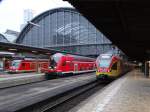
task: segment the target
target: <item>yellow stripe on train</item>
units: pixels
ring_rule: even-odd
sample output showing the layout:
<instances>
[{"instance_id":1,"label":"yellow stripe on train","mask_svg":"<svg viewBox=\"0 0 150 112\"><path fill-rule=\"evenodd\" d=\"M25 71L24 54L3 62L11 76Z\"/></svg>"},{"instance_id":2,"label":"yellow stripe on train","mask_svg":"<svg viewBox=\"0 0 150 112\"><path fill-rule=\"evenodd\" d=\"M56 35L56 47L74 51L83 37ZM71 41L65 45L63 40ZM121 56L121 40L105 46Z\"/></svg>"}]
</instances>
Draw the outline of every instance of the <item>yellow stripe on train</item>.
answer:
<instances>
[{"instance_id":1,"label":"yellow stripe on train","mask_svg":"<svg viewBox=\"0 0 150 112\"><path fill-rule=\"evenodd\" d=\"M117 69L116 71L106 72L100 72L96 71L96 77L99 78L103 78L106 77L104 78L114 77L114 78L119 76L120 74L121 73L117 72Z\"/></svg>"}]
</instances>

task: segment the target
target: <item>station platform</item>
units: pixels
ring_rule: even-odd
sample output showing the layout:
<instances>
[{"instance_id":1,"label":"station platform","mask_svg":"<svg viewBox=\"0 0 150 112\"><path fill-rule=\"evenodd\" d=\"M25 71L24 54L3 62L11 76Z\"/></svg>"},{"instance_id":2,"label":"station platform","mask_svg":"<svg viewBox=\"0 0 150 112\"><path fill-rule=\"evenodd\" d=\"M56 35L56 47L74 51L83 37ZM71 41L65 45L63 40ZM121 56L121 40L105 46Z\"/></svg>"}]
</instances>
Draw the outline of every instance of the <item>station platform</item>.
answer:
<instances>
[{"instance_id":1,"label":"station platform","mask_svg":"<svg viewBox=\"0 0 150 112\"><path fill-rule=\"evenodd\" d=\"M47 79L45 79L45 74L43 73L36 73L32 72L34 73L23 73L13 74L1 73L0 76L0 89L3 88L15 86L25 84L36 82L42 81Z\"/></svg>"},{"instance_id":2,"label":"station platform","mask_svg":"<svg viewBox=\"0 0 150 112\"><path fill-rule=\"evenodd\" d=\"M9 88L1 89L0 94L0 112L15 112L19 110L32 105L38 102L40 102L49 98L51 98L60 94L78 87L81 86L88 84L95 81L96 79L95 75L93 73L89 73L89 74L83 75L74 76L70 77L54 79L52 80L48 80L36 83L34 83L26 85L18 86ZM40 109L39 112L41 112Z\"/></svg>"},{"instance_id":3,"label":"station platform","mask_svg":"<svg viewBox=\"0 0 150 112\"><path fill-rule=\"evenodd\" d=\"M32 72L24 73L10 73L4 72L0 72L0 80L1 80L9 78L18 77L22 76L26 76L38 74L43 74L41 73Z\"/></svg>"},{"instance_id":4,"label":"station platform","mask_svg":"<svg viewBox=\"0 0 150 112\"><path fill-rule=\"evenodd\" d=\"M72 112L150 112L150 78L145 78L143 72L142 74L139 70L135 70L133 71L128 73L122 77L114 81L108 85L108 86L101 90L96 93L80 104L76 107L69 111Z\"/></svg>"}]
</instances>

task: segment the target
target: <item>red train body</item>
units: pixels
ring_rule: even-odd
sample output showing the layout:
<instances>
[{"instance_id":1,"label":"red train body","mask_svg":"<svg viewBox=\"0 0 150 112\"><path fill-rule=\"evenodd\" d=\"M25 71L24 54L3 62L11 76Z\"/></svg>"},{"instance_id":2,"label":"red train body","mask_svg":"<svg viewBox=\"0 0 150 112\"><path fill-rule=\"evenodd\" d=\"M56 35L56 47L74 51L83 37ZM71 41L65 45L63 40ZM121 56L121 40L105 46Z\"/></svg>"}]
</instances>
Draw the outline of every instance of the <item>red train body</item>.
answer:
<instances>
[{"instance_id":1,"label":"red train body","mask_svg":"<svg viewBox=\"0 0 150 112\"><path fill-rule=\"evenodd\" d=\"M48 68L49 62L47 59L41 59L43 60L39 59L41 60L29 59L24 59L22 60L13 60L10 67L9 66L8 72L13 73L29 72L34 72L39 71L37 72L42 72L41 69L44 68Z\"/></svg>"},{"instance_id":2,"label":"red train body","mask_svg":"<svg viewBox=\"0 0 150 112\"><path fill-rule=\"evenodd\" d=\"M91 58L80 56L66 54L66 55L59 53L55 53L57 54L54 54L51 58L50 64L48 69L43 69L43 71L47 74L45 75L50 75L48 76L52 75L55 76L53 75L62 76L64 74L74 74L86 72L90 72L95 71L96 66L95 61L97 61L93 58Z\"/></svg>"}]
</instances>

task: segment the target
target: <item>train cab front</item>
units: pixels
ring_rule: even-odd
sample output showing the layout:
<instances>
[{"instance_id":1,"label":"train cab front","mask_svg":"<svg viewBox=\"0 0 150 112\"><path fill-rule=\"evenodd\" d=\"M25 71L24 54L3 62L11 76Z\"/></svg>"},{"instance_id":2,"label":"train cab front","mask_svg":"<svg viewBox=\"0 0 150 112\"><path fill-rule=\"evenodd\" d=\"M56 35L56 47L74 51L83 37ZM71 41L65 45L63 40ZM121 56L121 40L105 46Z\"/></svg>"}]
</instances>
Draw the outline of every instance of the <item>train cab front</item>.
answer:
<instances>
[{"instance_id":1,"label":"train cab front","mask_svg":"<svg viewBox=\"0 0 150 112\"><path fill-rule=\"evenodd\" d=\"M57 53L53 55L52 55L50 59L50 63L48 69L45 70L45 74L48 79L53 77L57 77L59 72L58 68L60 57L61 59L62 54L61 53Z\"/></svg>"},{"instance_id":2,"label":"train cab front","mask_svg":"<svg viewBox=\"0 0 150 112\"><path fill-rule=\"evenodd\" d=\"M108 68L102 67L104 68L99 67L101 68L97 68L96 73L96 75L97 79L101 79L105 80L109 78L110 74L110 69Z\"/></svg>"},{"instance_id":3,"label":"train cab front","mask_svg":"<svg viewBox=\"0 0 150 112\"><path fill-rule=\"evenodd\" d=\"M19 72L19 68L21 61L22 60L13 60L10 67L9 68L7 72L11 73L15 73Z\"/></svg>"},{"instance_id":4,"label":"train cab front","mask_svg":"<svg viewBox=\"0 0 150 112\"><path fill-rule=\"evenodd\" d=\"M109 78L111 73L110 65L111 61L111 55L102 55L98 57L96 63L97 68L96 73L96 75L97 79L101 79L104 80Z\"/></svg>"},{"instance_id":5,"label":"train cab front","mask_svg":"<svg viewBox=\"0 0 150 112\"><path fill-rule=\"evenodd\" d=\"M45 69L42 69L42 72L44 72L46 77L46 79L48 79L53 78L57 76L56 71L57 71L55 66L54 68L50 66L49 67L48 69L43 68Z\"/></svg>"},{"instance_id":6,"label":"train cab front","mask_svg":"<svg viewBox=\"0 0 150 112\"><path fill-rule=\"evenodd\" d=\"M42 68L42 72L44 72L50 74L57 72L56 71L56 67L54 68L51 66L47 67L49 68Z\"/></svg>"}]
</instances>

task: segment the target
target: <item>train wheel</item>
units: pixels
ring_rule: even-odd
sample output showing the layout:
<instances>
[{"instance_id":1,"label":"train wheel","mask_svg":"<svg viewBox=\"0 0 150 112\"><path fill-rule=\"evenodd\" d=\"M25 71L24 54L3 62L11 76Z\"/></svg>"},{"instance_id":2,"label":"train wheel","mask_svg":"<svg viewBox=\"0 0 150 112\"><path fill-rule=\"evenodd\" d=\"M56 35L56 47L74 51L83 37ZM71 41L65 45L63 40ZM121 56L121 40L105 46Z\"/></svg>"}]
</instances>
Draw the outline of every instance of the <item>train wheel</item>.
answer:
<instances>
[{"instance_id":1,"label":"train wheel","mask_svg":"<svg viewBox=\"0 0 150 112\"><path fill-rule=\"evenodd\" d=\"M49 80L49 74L47 73L45 73L45 79L48 80Z\"/></svg>"},{"instance_id":2,"label":"train wheel","mask_svg":"<svg viewBox=\"0 0 150 112\"><path fill-rule=\"evenodd\" d=\"M54 75L49 73L45 73L45 79L48 80L58 78Z\"/></svg>"}]
</instances>

